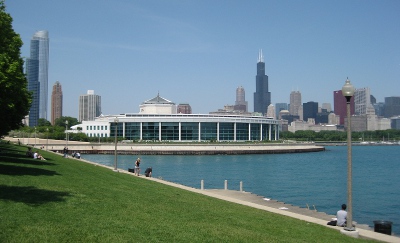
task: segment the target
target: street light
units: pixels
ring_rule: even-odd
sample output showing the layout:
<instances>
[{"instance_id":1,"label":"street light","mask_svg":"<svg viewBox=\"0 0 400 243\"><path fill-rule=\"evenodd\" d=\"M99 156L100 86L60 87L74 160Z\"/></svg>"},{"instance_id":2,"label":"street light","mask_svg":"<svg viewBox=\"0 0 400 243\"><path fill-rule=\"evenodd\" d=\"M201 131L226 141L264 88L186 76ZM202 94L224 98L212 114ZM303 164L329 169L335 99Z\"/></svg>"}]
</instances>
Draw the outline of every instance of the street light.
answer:
<instances>
[{"instance_id":1,"label":"street light","mask_svg":"<svg viewBox=\"0 0 400 243\"><path fill-rule=\"evenodd\" d=\"M343 228L347 231L355 231L355 227L353 227L352 214L352 157L351 124L351 116L350 111L351 105L350 101L353 95L355 90L353 85L351 84L349 79L347 78L345 84L342 88L342 93L345 98L346 98L347 114L347 161L348 159L347 168L347 172L348 176L347 181L347 200L348 198L347 207L347 223L345 228Z\"/></svg>"},{"instance_id":2,"label":"street light","mask_svg":"<svg viewBox=\"0 0 400 243\"><path fill-rule=\"evenodd\" d=\"M68 148L68 133L67 132L68 120L65 121L66 126L65 130L66 136L66 148Z\"/></svg>"},{"instance_id":3,"label":"street light","mask_svg":"<svg viewBox=\"0 0 400 243\"><path fill-rule=\"evenodd\" d=\"M117 172L118 172L117 165L117 134L118 120L119 122L118 118L116 118L114 119L115 125L115 152L114 156L115 154L114 163L114 171Z\"/></svg>"},{"instance_id":4,"label":"street light","mask_svg":"<svg viewBox=\"0 0 400 243\"><path fill-rule=\"evenodd\" d=\"M46 127L47 137L46 149L48 152L48 137L49 129L47 128Z\"/></svg>"},{"instance_id":5,"label":"street light","mask_svg":"<svg viewBox=\"0 0 400 243\"><path fill-rule=\"evenodd\" d=\"M36 127L34 127L35 135L34 148L36 147Z\"/></svg>"}]
</instances>

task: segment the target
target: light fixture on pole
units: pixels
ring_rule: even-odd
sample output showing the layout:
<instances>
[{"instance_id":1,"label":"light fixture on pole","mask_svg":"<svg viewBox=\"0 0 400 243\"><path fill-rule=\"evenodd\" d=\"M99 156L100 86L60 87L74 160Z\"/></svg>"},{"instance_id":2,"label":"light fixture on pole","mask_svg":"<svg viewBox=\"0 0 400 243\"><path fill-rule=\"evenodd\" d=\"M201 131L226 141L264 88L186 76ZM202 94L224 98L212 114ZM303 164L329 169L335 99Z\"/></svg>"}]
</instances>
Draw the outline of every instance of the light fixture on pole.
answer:
<instances>
[{"instance_id":1,"label":"light fixture on pole","mask_svg":"<svg viewBox=\"0 0 400 243\"><path fill-rule=\"evenodd\" d=\"M348 198L347 207L347 223L344 229L347 231L355 231L355 227L353 227L352 212L352 153L351 122L351 111L350 113L351 105L351 98L353 97L355 90L353 85L351 84L349 79L347 77L345 84L342 88L342 95L346 98L347 120L347 172L348 176L347 181L347 200Z\"/></svg>"},{"instance_id":2,"label":"light fixture on pole","mask_svg":"<svg viewBox=\"0 0 400 243\"><path fill-rule=\"evenodd\" d=\"M48 151L48 138L49 128L46 128L47 136L46 150Z\"/></svg>"},{"instance_id":3,"label":"light fixture on pole","mask_svg":"<svg viewBox=\"0 0 400 243\"><path fill-rule=\"evenodd\" d=\"M66 126L65 130L66 136L66 148L68 148L68 133L67 132L68 120L65 121Z\"/></svg>"},{"instance_id":4,"label":"light fixture on pole","mask_svg":"<svg viewBox=\"0 0 400 243\"><path fill-rule=\"evenodd\" d=\"M114 158L115 156L114 161L114 171L117 172L118 172L117 165L117 134L118 120L119 122L118 118L116 118L114 119L115 125L115 152L114 156L115 154Z\"/></svg>"},{"instance_id":5,"label":"light fixture on pole","mask_svg":"<svg viewBox=\"0 0 400 243\"><path fill-rule=\"evenodd\" d=\"M34 127L35 134L34 147L35 149L36 145L36 127Z\"/></svg>"}]
</instances>

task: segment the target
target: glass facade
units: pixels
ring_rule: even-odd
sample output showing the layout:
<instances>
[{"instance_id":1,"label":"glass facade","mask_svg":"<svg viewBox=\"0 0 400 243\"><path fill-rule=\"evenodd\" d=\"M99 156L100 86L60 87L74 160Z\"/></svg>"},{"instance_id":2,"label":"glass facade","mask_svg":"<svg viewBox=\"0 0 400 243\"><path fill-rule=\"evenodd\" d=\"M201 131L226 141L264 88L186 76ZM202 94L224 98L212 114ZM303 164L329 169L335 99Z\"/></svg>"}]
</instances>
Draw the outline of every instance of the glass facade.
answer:
<instances>
[{"instance_id":1,"label":"glass facade","mask_svg":"<svg viewBox=\"0 0 400 243\"><path fill-rule=\"evenodd\" d=\"M251 131L250 134L250 140L254 140L257 141L261 140L260 138L261 124L250 124Z\"/></svg>"},{"instance_id":2,"label":"glass facade","mask_svg":"<svg viewBox=\"0 0 400 243\"><path fill-rule=\"evenodd\" d=\"M201 126L201 140L206 141L217 140L217 123L209 122L203 122L205 123L201 123L200 128Z\"/></svg>"},{"instance_id":3,"label":"glass facade","mask_svg":"<svg viewBox=\"0 0 400 243\"><path fill-rule=\"evenodd\" d=\"M234 123L219 123L219 141L234 141L235 139L235 134Z\"/></svg>"},{"instance_id":4,"label":"glass facade","mask_svg":"<svg viewBox=\"0 0 400 243\"><path fill-rule=\"evenodd\" d=\"M275 140L279 138L279 121L256 116L252 117L238 116L225 116L186 114L169 115L141 114L128 114L119 117L117 136L125 140L142 141L193 141L197 142L204 141L263 141ZM83 132L90 135L103 137L102 133L104 132L106 137L115 137L115 124L114 120L116 116L103 117L93 122L83 121L81 127Z\"/></svg>"},{"instance_id":5,"label":"glass facade","mask_svg":"<svg viewBox=\"0 0 400 243\"><path fill-rule=\"evenodd\" d=\"M239 141L245 141L249 140L249 124L247 123L236 123L236 140Z\"/></svg>"},{"instance_id":6,"label":"glass facade","mask_svg":"<svg viewBox=\"0 0 400 243\"><path fill-rule=\"evenodd\" d=\"M119 122L119 123L112 122L114 123L110 123L110 137L115 137L115 127L117 123L117 137L123 137L123 123Z\"/></svg>"},{"instance_id":7,"label":"glass facade","mask_svg":"<svg viewBox=\"0 0 400 243\"><path fill-rule=\"evenodd\" d=\"M175 141L179 140L179 123L177 122L165 122L161 123L161 140L163 141L167 140L168 141Z\"/></svg>"},{"instance_id":8,"label":"glass facade","mask_svg":"<svg viewBox=\"0 0 400 243\"><path fill-rule=\"evenodd\" d=\"M125 138L129 140L133 140L135 141L140 140L140 123L136 122L128 122L130 123L125 123Z\"/></svg>"},{"instance_id":9,"label":"glass facade","mask_svg":"<svg viewBox=\"0 0 400 243\"><path fill-rule=\"evenodd\" d=\"M159 140L159 122L143 122L142 125L142 140L149 140L147 141Z\"/></svg>"},{"instance_id":10,"label":"glass facade","mask_svg":"<svg viewBox=\"0 0 400 243\"><path fill-rule=\"evenodd\" d=\"M181 140L186 141L198 141L199 139L199 123L193 122L187 122L181 124Z\"/></svg>"}]
</instances>

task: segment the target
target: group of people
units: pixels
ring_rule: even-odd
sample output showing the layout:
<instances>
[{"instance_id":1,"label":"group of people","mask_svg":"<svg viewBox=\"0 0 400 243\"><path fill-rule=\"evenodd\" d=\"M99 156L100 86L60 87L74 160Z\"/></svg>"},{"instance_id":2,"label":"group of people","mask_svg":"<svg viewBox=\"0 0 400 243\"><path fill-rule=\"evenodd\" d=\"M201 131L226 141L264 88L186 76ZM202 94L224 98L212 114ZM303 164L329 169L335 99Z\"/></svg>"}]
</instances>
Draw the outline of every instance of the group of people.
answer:
<instances>
[{"instance_id":1,"label":"group of people","mask_svg":"<svg viewBox=\"0 0 400 243\"><path fill-rule=\"evenodd\" d=\"M26 153L27 157L35 159L46 160L43 156L36 151L34 152L31 151L33 150L29 147L27 152Z\"/></svg>"},{"instance_id":2,"label":"group of people","mask_svg":"<svg viewBox=\"0 0 400 243\"><path fill-rule=\"evenodd\" d=\"M73 152L72 155L73 159L74 158L80 159L81 157L80 153L78 152Z\"/></svg>"},{"instance_id":3,"label":"group of people","mask_svg":"<svg viewBox=\"0 0 400 243\"><path fill-rule=\"evenodd\" d=\"M141 171L140 166L141 160L142 159L138 158L137 159L135 162L134 174L138 176L140 175L140 169ZM148 167L145 171L145 173L144 173L146 177L152 177L152 167Z\"/></svg>"}]
</instances>

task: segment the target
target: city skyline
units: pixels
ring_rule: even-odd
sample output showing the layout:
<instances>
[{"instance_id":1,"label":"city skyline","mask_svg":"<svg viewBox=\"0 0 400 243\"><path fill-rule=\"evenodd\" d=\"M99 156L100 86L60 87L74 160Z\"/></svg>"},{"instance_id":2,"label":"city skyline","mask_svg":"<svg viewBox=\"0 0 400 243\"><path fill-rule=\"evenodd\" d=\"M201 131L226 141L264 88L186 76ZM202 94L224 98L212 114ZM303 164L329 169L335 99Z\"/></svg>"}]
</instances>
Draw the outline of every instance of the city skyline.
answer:
<instances>
[{"instance_id":1,"label":"city skyline","mask_svg":"<svg viewBox=\"0 0 400 243\"><path fill-rule=\"evenodd\" d=\"M187 103L191 105L193 113L207 113L234 101L234 92L240 85L250 94L256 91L255 76L258 49L263 49L266 73L269 78L269 89L273 103L289 103L290 91L297 90L301 91L303 102L333 103L332 91L341 89L347 76L356 88L368 87L379 103L387 97L400 96L400 81L400 35L398 25L399 21L400 1L339 1L331 2L309 1L302 2L290 1L256 1L251 3L236 1L228 2L201 1L197 2L159 1L134 2L119 0L111 2L79 1L58 2L43 0L40 5L28 0L6 1L6 10L13 18L13 26L24 42L21 53L25 57L29 56L29 41L35 30L47 30L51 33L49 82L60 81L63 85L65 116L78 117L78 96L91 88L102 97L102 110L104 114L134 113L139 111L139 104L158 92L177 103ZM248 95L249 111L254 111L252 96Z\"/></svg>"}]
</instances>

